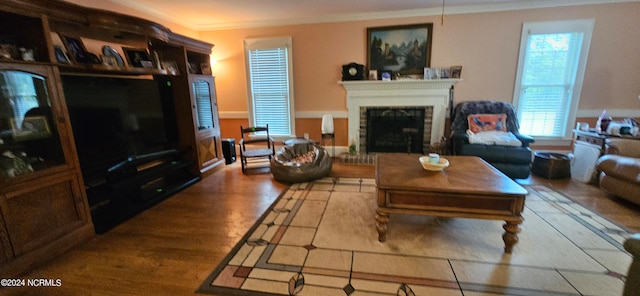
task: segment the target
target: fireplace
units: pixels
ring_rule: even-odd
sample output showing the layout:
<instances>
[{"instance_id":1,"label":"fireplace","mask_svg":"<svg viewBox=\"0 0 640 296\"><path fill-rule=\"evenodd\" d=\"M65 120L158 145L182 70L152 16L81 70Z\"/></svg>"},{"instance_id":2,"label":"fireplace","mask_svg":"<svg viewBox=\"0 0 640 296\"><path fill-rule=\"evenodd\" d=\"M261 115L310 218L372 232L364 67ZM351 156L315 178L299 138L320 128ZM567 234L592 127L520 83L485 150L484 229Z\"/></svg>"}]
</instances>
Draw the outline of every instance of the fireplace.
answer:
<instances>
[{"instance_id":1,"label":"fireplace","mask_svg":"<svg viewBox=\"0 0 640 296\"><path fill-rule=\"evenodd\" d=\"M370 151L366 149L370 137L379 135L375 127L373 131L367 124L368 118L367 109L384 109L396 114L402 110L423 110L424 114L421 127L417 125L396 131L400 136L394 135L398 147L393 148L399 151L406 152L410 134L411 146L410 151L417 153L426 153L431 144L439 142L444 135L445 120L452 96L451 87L461 79L440 79L438 80L424 80L362 81L343 81L339 83L345 87L348 113L348 128L349 144L356 144L356 148L360 153L379 152L383 151ZM400 145L401 137L405 139L401 150ZM423 142L417 145L415 141ZM381 143L379 145L389 145Z\"/></svg>"},{"instance_id":2,"label":"fireplace","mask_svg":"<svg viewBox=\"0 0 640 296\"><path fill-rule=\"evenodd\" d=\"M432 108L428 107L361 107L361 122L367 123L360 127L360 132L366 136L360 138L360 151L368 153L379 152L394 152L423 153L428 150L428 142L423 139L430 139Z\"/></svg>"}]
</instances>

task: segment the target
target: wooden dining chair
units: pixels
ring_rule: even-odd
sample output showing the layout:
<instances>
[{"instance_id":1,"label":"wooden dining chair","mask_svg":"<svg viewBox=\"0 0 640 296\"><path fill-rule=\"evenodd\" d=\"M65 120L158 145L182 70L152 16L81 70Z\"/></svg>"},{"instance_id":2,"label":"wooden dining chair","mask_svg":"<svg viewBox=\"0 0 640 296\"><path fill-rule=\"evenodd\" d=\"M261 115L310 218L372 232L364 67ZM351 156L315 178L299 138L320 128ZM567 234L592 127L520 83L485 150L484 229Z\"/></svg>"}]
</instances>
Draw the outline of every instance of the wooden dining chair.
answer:
<instances>
[{"instance_id":1,"label":"wooden dining chair","mask_svg":"<svg viewBox=\"0 0 640 296\"><path fill-rule=\"evenodd\" d=\"M268 123L266 126L246 127L240 126L241 132L241 139L239 143L240 157L243 175L245 173L251 163L263 163L266 161L268 166L271 159L275 154L275 143L269 133Z\"/></svg>"}]
</instances>

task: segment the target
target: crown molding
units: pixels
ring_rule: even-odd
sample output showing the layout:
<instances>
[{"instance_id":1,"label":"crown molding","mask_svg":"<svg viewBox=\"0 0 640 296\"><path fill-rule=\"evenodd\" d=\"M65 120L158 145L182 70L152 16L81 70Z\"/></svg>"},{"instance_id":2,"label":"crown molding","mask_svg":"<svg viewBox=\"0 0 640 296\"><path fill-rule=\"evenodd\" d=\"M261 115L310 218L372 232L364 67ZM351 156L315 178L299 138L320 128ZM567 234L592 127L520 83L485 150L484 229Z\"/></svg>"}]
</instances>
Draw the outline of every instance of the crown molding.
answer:
<instances>
[{"instance_id":1,"label":"crown molding","mask_svg":"<svg viewBox=\"0 0 640 296\"><path fill-rule=\"evenodd\" d=\"M155 17L159 19L174 23L192 30L198 31L201 25L190 21L186 19L176 17L175 15L168 14L151 6L146 5L139 3L135 1L127 0L108 0L108 1L127 7L131 8L141 13L144 13Z\"/></svg>"},{"instance_id":2,"label":"crown molding","mask_svg":"<svg viewBox=\"0 0 640 296\"><path fill-rule=\"evenodd\" d=\"M266 27L305 24L339 22L358 21L378 19L399 18L442 15L442 7L432 8L379 12L343 14L324 16L267 20L240 22L225 22L200 24L189 21L161 11L152 7L128 0L108 0L110 1L156 17L185 27L197 31L205 31ZM499 3L453 6L445 7L444 14L448 15L519 10L573 6L579 5L608 4L630 2L640 2L640 0L565 0L561 1L553 0L538 0L534 1L516 1L504 3Z\"/></svg>"}]
</instances>

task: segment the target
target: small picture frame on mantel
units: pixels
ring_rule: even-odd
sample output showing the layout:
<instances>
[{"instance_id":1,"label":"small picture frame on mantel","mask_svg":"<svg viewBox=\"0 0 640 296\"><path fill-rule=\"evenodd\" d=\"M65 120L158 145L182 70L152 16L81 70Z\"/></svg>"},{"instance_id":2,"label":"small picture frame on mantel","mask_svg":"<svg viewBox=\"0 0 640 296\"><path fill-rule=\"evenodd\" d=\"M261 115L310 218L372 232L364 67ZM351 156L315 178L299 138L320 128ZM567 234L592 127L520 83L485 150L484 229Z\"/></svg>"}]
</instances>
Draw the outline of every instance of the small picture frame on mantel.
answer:
<instances>
[{"instance_id":1,"label":"small picture frame on mantel","mask_svg":"<svg viewBox=\"0 0 640 296\"><path fill-rule=\"evenodd\" d=\"M462 66L458 65L450 67L450 74L449 72L450 78L456 79L460 79L461 77Z\"/></svg>"},{"instance_id":2,"label":"small picture frame on mantel","mask_svg":"<svg viewBox=\"0 0 640 296\"><path fill-rule=\"evenodd\" d=\"M376 70L370 70L369 73L369 80L378 80L378 71Z\"/></svg>"}]
</instances>

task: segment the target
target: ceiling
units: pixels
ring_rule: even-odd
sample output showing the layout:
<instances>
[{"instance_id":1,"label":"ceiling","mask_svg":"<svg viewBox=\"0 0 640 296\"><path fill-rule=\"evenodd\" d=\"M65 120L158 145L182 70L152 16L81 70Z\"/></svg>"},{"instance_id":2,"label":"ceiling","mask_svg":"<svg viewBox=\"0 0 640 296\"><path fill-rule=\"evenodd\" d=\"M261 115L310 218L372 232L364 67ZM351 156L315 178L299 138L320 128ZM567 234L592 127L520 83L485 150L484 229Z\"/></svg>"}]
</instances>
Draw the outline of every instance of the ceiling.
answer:
<instances>
[{"instance_id":1,"label":"ceiling","mask_svg":"<svg viewBox=\"0 0 640 296\"><path fill-rule=\"evenodd\" d=\"M65 0L87 6L94 7L99 4L103 9L110 2L128 7L183 26L195 30L212 30L262 26L341 21L414 16L441 15L444 7L444 13L449 14L548 7L600 3L639 1L639 0L481 0L179 0L109 0L103 1L81 0Z\"/></svg>"}]
</instances>

